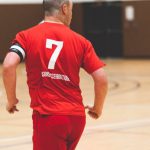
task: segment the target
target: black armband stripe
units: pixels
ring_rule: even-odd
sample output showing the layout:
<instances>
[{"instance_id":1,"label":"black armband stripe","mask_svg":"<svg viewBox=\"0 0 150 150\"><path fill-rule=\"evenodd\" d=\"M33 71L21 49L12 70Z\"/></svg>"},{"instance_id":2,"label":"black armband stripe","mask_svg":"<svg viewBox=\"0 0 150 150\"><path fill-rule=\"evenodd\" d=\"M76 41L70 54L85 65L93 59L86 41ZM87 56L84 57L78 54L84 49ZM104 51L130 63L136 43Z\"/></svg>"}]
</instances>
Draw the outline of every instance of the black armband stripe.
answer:
<instances>
[{"instance_id":1,"label":"black armband stripe","mask_svg":"<svg viewBox=\"0 0 150 150\"><path fill-rule=\"evenodd\" d=\"M25 57L25 53L23 48L17 44L14 44L16 45L12 45L10 48L10 51L13 52L14 52L18 54L21 60L22 61Z\"/></svg>"},{"instance_id":2,"label":"black armband stripe","mask_svg":"<svg viewBox=\"0 0 150 150\"><path fill-rule=\"evenodd\" d=\"M20 63L23 59L23 56L21 52L19 50L15 49L10 49L10 52L14 52L19 55L20 59Z\"/></svg>"}]
</instances>

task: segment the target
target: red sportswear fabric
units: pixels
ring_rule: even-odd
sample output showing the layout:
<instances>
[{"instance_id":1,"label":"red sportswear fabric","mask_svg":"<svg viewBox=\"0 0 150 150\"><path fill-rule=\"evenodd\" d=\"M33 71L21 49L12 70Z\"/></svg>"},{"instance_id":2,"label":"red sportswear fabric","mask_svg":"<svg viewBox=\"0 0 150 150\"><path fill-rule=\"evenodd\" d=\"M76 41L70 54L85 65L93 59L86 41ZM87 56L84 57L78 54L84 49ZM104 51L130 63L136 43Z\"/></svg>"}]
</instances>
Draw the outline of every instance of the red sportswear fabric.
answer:
<instances>
[{"instance_id":1,"label":"red sportswear fabric","mask_svg":"<svg viewBox=\"0 0 150 150\"><path fill-rule=\"evenodd\" d=\"M29 29L21 32L17 34L15 40L14 38L13 44L17 43L21 46L25 53L25 60L27 75L27 82L29 87L29 91L31 99L31 108L43 114L56 115L73 115L84 116L85 114L84 105L83 107L81 92L79 85L79 72L81 67L85 69L88 73L92 73L96 70L104 66L104 63L99 59L95 53L94 49L90 42L80 35L74 32L69 28L62 24L58 24L54 23L45 22ZM57 53L59 55L53 55Z\"/></svg>"},{"instance_id":2,"label":"red sportswear fabric","mask_svg":"<svg viewBox=\"0 0 150 150\"><path fill-rule=\"evenodd\" d=\"M75 149L83 131L85 124L85 116L57 116L45 115L41 115L38 113L33 113L33 123L34 127L33 140L33 150L75 150Z\"/></svg>"}]
</instances>

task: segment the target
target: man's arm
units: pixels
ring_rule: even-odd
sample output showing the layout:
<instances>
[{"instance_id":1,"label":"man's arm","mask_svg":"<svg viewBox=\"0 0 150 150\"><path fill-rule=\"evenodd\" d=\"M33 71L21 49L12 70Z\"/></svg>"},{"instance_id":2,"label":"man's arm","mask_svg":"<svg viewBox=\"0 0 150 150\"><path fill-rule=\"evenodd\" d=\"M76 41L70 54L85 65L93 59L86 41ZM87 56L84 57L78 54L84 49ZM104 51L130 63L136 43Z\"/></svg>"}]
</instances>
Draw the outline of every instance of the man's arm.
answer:
<instances>
[{"instance_id":1,"label":"man's arm","mask_svg":"<svg viewBox=\"0 0 150 150\"><path fill-rule=\"evenodd\" d=\"M6 56L3 63L3 80L6 92L7 98L7 104L6 108L9 113L15 113L13 112L18 111L16 107L17 102L18 104L18 99L16 97L16 69L19 63L20 63L20 59L19 55L13 52L9 52Z\"/></svg>"},{"instance_id":2,"label":"man's arm","mask_svg":"<svg viewBox=\"0 0 150 150\"><path fill-rule=\"evenodd\" d=\"M93 107L87 106L85 107L89 110L88 113L91 117L95 119L99 118L102 112L103 107L105 98L107 93L108 87L108 83L106 75L103 69L99 69L97 70L91 74L93 78L94 82L94 88L95 94L94 105Z\"/></svg>"}]
</instances>

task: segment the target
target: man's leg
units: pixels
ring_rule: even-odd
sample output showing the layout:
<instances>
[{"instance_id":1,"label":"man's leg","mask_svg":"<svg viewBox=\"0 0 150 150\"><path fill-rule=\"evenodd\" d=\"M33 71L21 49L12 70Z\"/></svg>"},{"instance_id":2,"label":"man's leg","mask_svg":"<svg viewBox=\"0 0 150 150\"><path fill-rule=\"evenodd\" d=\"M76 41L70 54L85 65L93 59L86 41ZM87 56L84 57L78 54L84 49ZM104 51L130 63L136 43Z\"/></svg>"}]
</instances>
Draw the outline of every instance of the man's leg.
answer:
<instances>
[{"instance_id":1,"label":"man's leg","mask_svg":"<svg viewBox=\"0 0 150 150\"><path fill-rule=\"evenodd\" d=\"M69 131L69 120L67 116L46 116L38 114L33 114L33 124L34 128L33 143L34 147L33 150L67 150L67 139Z\"/></svg>"},{"instance_id":2,"label":"man's leg","mask_svg":"<svg viewBox=\"0 0 150 150\"><path fill-rule=\"evenodd\" d=\"M71 133L68 138L68 141L67 150L75 150L76 147L79 141L84 129L86 121L86 118L85 117L75 116L69 116L71 129Z\"/></svg>"}]
</instances>

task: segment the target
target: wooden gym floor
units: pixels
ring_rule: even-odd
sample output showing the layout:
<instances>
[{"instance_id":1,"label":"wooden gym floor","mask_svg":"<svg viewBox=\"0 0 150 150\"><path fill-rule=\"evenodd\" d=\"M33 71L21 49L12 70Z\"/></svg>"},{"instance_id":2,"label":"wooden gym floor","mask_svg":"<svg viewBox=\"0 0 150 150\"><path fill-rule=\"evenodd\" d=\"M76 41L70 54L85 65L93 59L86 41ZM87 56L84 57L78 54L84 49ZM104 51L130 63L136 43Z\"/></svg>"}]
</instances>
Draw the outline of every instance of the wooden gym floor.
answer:
<instances>
[{"instance_id":1,"label":"wooden gym floor","mask_svg":"<svg viewBox=\"0 0 150 150\"><path fill-rule=\"evenodd\" d=\"M107 64L106 71L108 75L109 83L109 92L107 96L103 113L102 117L98 121L93 120L87 116L87 124L84 132L80 142L78 145L77 150L143 150L150 150L150 60L137 60L109 59L104 60ZM2 75L2 67L0 64L0 150L32 150L32 141L31 143L32 130L31 111L29 108L29 102L30 102L27 89L24 64L21 64L18 69L18 73L17 94L20 99L19 107L20 112L13 115L9 115L5 110L5 103L6 99L5 92L3 87L1 73ZM90 76L81 69L81 87L83 91L84 104L92 104L93 96L93 84Z\"/></svg>"}]
</instances>

